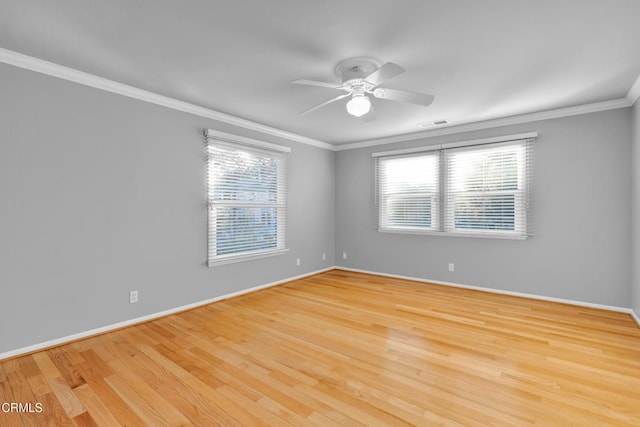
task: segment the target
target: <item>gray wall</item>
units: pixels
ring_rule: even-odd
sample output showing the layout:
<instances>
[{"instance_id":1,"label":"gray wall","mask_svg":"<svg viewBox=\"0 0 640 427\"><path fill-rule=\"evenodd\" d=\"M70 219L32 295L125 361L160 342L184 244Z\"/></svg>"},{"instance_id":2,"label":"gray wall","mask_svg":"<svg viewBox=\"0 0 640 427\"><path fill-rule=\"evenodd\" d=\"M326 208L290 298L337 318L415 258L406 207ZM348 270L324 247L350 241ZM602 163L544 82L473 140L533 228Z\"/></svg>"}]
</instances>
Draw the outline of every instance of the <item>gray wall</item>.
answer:
<instances>
[{"instance_id":1,"label":"gray wall","mask_svg":"<svg viewBox=\"0 0 640 427\"><path fill-rule=\"evenodd\" d=\"M432 138L393 145L393 149L534 131L539 133L535 148L535 168L534 187L536 235L524 241L379 233L374 228L374 191L371 153L392 149L387 145L338 152L336 162L336 261L342 266L373 271L601 304L628 307L631 293L630 282L631 216L630 193L631 108L616 110ZM448 262L455 262L455 272L448 272ZM347 252L348 258L342 260L342 252Z\"/></svg>"},{"instance_id":2,"label":"gray wall","mask_svg":"<svg viewBox=\"0 0 640 427\"><path fill-rule=\"evenodd\" d=\"M231 126L2 64L0 77L0 353L233 292L334 265L334 239L335 153L326 150L237 129ZM211 268L206 267L205 153L202 132L207 127L290 146L288 247L291 251L285 255ZM129 305L128 292L134 289L140 290L140 303ZM294 264L297 256L303 261L299 268Z\"/></svg>"},{"instance_id":3,"label":"gray wall","mask_svg":"<svg viewBox=\"0 0 640 427\"><path fill-rule=\"evenodd\" d=\"M633 191L631 199L633 204L632 213L632 227L633 231L632 236L633 241L631 266L632 270L632 307L637 315L640 316L640 102L636 101L633 107L632 130L633 134L632 147L632 183Z\"/></svg>"},{"instance_id":4,"label":"gray wall","mask_svg":"<svg viewBox=\"0 0 640 427\"><path fill-rule=\"evenodd\" d=\"M603 304L628 307L631 296L631 149L632 109L625 109L395 144L393 149L537 130L540 135L536 144L535 204L537 235L525 241L383 234L374 231L372 163L370 153L391 148L382 146L336 153L272 137L5 65L0 66L0 353L150 314L335 265ZM288 255L210 268L206 267L205 155L202 129L211 128L290 146ZM640 200L640 172L634 167L634 260L639 256L640 225L636 219ZM640 165L639 106L633 108L634 161ZM633 306L640 313L640 272L634 263ZM135 288L140 291L140 303L129 305L127 293ZM455 262L456 272L447 272L448 262ZM298 268L294 262L299 256L303 264Z\"/></svg>"}]
</instances>

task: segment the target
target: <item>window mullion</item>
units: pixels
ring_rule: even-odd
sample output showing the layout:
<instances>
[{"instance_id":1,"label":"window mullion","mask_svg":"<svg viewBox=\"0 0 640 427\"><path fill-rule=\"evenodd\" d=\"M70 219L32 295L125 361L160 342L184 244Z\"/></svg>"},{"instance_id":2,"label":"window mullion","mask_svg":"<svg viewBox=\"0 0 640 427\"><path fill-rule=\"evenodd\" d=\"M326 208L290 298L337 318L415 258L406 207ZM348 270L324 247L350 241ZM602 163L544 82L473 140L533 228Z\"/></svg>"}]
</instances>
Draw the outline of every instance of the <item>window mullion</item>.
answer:
<instances>
[{"instance_id":1,"label":"window mullion","mask_svg":"<svg viewBox=\"0 0 640 427\"><path fill-rule=\"evenodd\" d=\"M439 231L443 232L447 230L448 225L447 223L448 219L446 213L447 208L448 180L448 175L446 162L447 158L447 150L441 149L439 152L439 171L440 175L439 212L440 212Z\"/></svg>"}]
</instances>

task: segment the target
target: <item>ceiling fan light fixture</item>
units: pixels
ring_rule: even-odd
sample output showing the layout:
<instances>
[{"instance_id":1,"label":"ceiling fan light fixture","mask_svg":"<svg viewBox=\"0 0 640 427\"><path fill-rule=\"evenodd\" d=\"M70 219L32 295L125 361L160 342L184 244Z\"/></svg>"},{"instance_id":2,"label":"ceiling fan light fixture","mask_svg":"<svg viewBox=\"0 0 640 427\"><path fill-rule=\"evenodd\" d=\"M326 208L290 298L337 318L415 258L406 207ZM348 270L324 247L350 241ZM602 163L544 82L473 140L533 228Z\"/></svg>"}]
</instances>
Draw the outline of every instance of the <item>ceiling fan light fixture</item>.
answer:
<instances>
[{"instance_id":1,"label":"ceiling fan light fixture","mask_svg":"<svg viewBox=\"0 0 640 427\"><path fill-rule=\"evenodd\" d=\"M354 95L351 100L348 101L346 105L347 112L351 115L356 117L360 117L368 113L371 109L371 102L369 98L365 95Z\"/></svg>"},{"instance_id":2,"label":"ceiling fan light fixture","mask_svg":"<svg viewBox=\"0 0 640 427\"><path fill-rule=\"evenodd\" d=\"M336 68L336 75L341 77L342 84L302 79L291 81L295 84L322 87L342 91L343 94L309 108L297 114L301 116L346 98L351 97L346 104L346 109L349 114L358 118L362 117L365 122L369 122L375 118L371 97L387 101L387 100L423 106L428 106L435 100L433 95L410 91L381 87L380 85L405 71L402 67L391 62L382 64L370 58L359 57L340 62Z\"/></svg>"}]
</instances>

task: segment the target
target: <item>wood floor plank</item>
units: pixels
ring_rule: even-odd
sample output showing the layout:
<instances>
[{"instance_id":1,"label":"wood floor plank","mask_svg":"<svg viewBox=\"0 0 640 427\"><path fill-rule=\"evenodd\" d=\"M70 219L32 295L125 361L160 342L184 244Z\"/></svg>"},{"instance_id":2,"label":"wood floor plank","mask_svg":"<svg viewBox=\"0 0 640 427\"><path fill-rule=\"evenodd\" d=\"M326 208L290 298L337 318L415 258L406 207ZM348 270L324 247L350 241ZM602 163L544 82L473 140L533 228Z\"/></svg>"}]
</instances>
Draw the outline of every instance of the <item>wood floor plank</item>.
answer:
<instances>
[{"instance_id":1,"label":"wood floor plank","mask_svg":"<svg viewBox=\"0 0 640 427\"><path fill-rule=\"evenodd\" d=\"M82 403L77 398L73 391L65 381L61 378L55 378L48 381L49 386L69 418L73 418L87 411Z\"/></svg>"},{"instance_id":2,"label":"wood floor plank","mask_svg":"<svg viewBox=\"0 0 640 427\"><path fill-rule=\"evenodd\" d=\"M119 425L124 425L134 427L141 427L147 425L144 421L135 411L133 407L129 405L117 394L115 390L108 385L104 378L97 375L88 364L79 364L78 368L82 376L87 379L87 384L94 393L105 405L118 421ZM100 420L101 418L99 414L96 414L95 420Z\"/></svg>"},{"instance_id":3,"label":"wood floor plank","mask_svg":"<svg viewBox=\"0 0 640 427\"><path fill-rule=\"evenodd\" d=\"M44 375L40 374L28 378L29 385L33 393L34 397L39 398L37 397L43 396L52 392L52 391Z\"/></svg>"},{"instance_id":4,"label":"wood floor plank","mask_svg":"<svg viewBox=\"0 0 640 427\"><path fill-rule=\"evenodd\" d=\"M189 378L190 381L182 381L172 377L167 377L157 390L160 394L165 395L169 394L173 395L172 401L178 410L185 414L194 425L240 426L240 423L235 419L229 415L228 410L223 403L220 403L219 396L215 390L198 381L196 377Z\"/></svg>"},{"instance_id":5,"label":"wood floor plank","mask_svg":"<svg viewBox=\"0 0 640 427\"><path fill-rule=\"evenodd\" d=\"M18 409L23 425L46 426L47 422L46 418L43 414L35 412L35 406L38 401L33 394L28 380L20 368L20 363L12 363L8 370L5 370L7 381L11 388L12 399L8 402L26 405L27 410L22 410ZM4 416L4 412L0 412L0 416Z\"/></svg>"},{"instance_id":6,"label":"wood floor plank","mask_svg":"<svg viewBox=\"0 0 640 427\"><path fill-rule=\"evenodd\" d=\"M180 412L154 390L150 385L145 383L139 376L130 370L119 361L114 361L109 364L114 368L115 374L105 379L105 380L145 421L149 425L168 425L172 426L183 425L190 425L189 420Z\"/></svg>"},{"instance_id":7,"label":"wood floor plank","mask_svg":"<svg viewBox=\"0 0 640 427\"><path fill-rule=\"evenodd\" d=\"M32 354L31 356L39 368L46 380L57 378L62 376L60 372L50 358L47 352L43 351Z\"/></svg>"},{"instance_id":8,"label":"wood floor plank","mask_svg":"<svg viewBox=\"0 0 640 427\"><path fill-rule=\"evenodd\" d=\"M40 400L43 406L43 413L41 414L47 422L45 425L59 427L74 427L74 422L69 417L55 394L52 392L43 396ZM33 415L29 419L33 420Z\"/></svg>"},{"instance_id":9,"label":"wood floor plank","mask_svg":"<svg viewBox=\"0 0 640 427\"><path fill-rule=\"evenodd\" d=\"M50 349L46 351L48 354L51 360L61 374L64 381L70 388L74 388L85 383L84 379L82 378L74 367L71 359L75 358L76 351L72 344L63 348L59 347Z\"/></svg>"},{"instance_id":10,"label":"wood floor plank","mask_svg":"<svg viewBox=\"0 0 640 427\"><path fill-rule=\"evenodd\" d=\"M87 410L92 415L92 419L97 425L106 427L111 426L116 426L120 423L113 414L91 387L89 384L84 384L74 389L74 392L77 397L82 403Z\"/></svg>"},{"instance_id":11,"label":"wood floor plank","mask_svg":"<svg viewBox=\"0 0 640 427\"><path fill-rule=\"evenodd\" d=\"M0 378L3 381L0 381L0 404L16 402L5 372L2 363L0 363ZM0 413L0 425L10 427L20 427L23 425L20 414L15 412L3 412Z\"/></svg>"},{"instance_id":12,"label":"wood floor plank","mask_svg":"<svg viewBox=\"0 0 640 427\"><path fill-rule=\"evenodd\" d=\"M567 425L640 426L640 329L628 314L338 270L334 270L299 280L30 355L0 362L0 401L43 403L43 414L0 414L0 425L127 426L159 425L230 426L264 425L275 426L370 426Z\"/></svg>"}]
</instances>

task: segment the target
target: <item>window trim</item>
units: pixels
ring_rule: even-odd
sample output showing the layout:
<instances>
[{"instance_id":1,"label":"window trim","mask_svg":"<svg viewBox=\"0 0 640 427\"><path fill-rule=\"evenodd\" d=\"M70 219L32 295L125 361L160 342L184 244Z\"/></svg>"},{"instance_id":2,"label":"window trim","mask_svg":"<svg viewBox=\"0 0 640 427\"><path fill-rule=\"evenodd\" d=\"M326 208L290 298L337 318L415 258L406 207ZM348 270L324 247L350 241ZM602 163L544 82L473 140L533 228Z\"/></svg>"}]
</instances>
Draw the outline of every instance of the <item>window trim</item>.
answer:
<instances>
[{"instance_id":1,"label":"window trim","mask_svg":"<svg viewBox=\"0 0 640 427\"><path fill-rule=\"evenodd\" d=\"M410 230L406 230L382 228L377 228L380 233L400 234L421 235L426 235L444 237L460 237L483 238L493 239L514 240L525 240L531 235L511 234L506 234L510 232L507 232L499 234L491 233L465 232L460 232L458 231L454 232L432 231Z\"/></svg>"},{"instance_id":2,"label":"window trim","mask_svg":"<svg viewBox=\"0 0 640 427\"><path fill-rule=\"evenodd\" d=\"M286 230L287 224L285 212L283 219L281 210L277 211L277 224L283 235L277 234L277 239L283 238L283 247L253 250L235 254L213 255L215 246L210 244L215 228L211 226L212 218L211 207L222 206L229 203L215 203L208 198L211 192L209 175L207 176L207 243L207 265L210 267L280 255L284 254L289 250L286 246ZM216 144L227 147L236 147L240 150L244 148L252 151L281 156L291 152L291 148L245 137L210 129L204 131L207 155L207 172L210 168L211 154L209 147ZM283 166L284 190L284 209L286 213L288 207L286 189L287 166L285 160ZM245 202L233 203L234 205L258 206L264 203Z\"/></svg>"},{"instance_id":3,"label":"window trim","mask_svg":"<svg viewBox=\"0 0 640 427\"><path fill-rule=\"evenodd\" d=\"M436 151L451 148L458 148L476 146L487 144L492 144L502 142L514 142L520 140L533 139L537 138L538 134L537 132L529 132L524 133L493 137L462 141L424 146L404 149L394 150L382 152L375 152L370 155L374 158L379 157L387 157L391 156L415 153L415 154L430 151Z\"/></svg>"},{"instance_id":4,"label":"window trim","mask_svg":"<svg viewBox=\"0 0 640 427\"><path fill-rule=\"evenodd\" d=\"M446 153L448 149L470 149L479 148L484 145L490 145L494 146L516 144L520 142L525 143L530 143L537 138L538 132L523 133L478 139L388 151L371 153L374 163L374 192L376 229L380 232L387 233L459 237L485 238L515 240L524 240L531 236L529 226L532 220L529 208L525 208L525 218L514 218L514 221L523 221L524 234L516 231L500 230L488 230L484 231L474 230L466 231L450 228L450 220L447 216L447 206L449 199L447 176L448 176L446 154L440 154L440 164L439 168L440 178L440 199L439 204L440 212L435 213L440 217L439 230L428 230L381 227L381 207L378 168L379 158L408 157L436 151ZM529 155L526 151L521 161L524 161L524 173L518 180L524 180L526 187L516 192L525 192L525 203L529 202L532 182L527 175L528 169L532 167ZM530 149L525 146L525 150Z\"/></svg>"}]
</instances>

